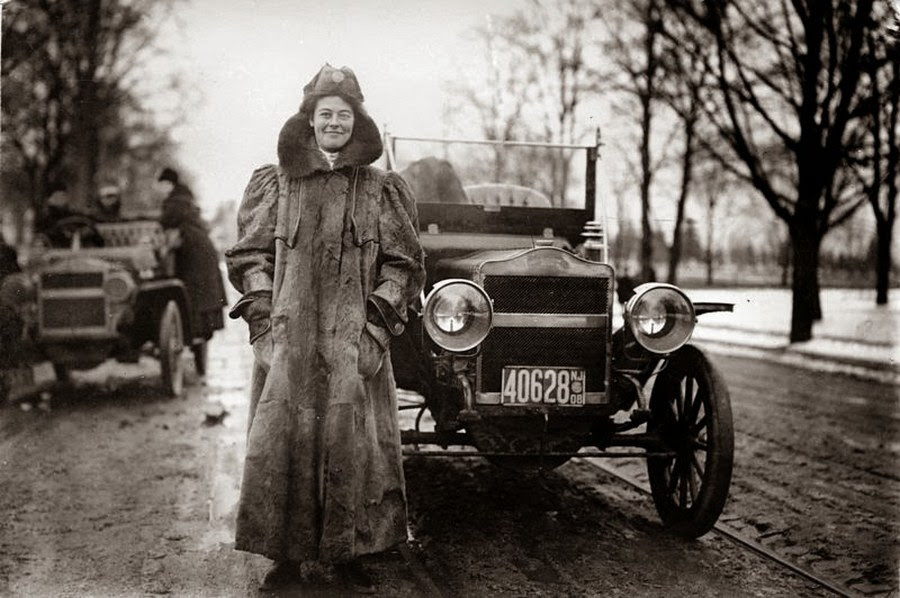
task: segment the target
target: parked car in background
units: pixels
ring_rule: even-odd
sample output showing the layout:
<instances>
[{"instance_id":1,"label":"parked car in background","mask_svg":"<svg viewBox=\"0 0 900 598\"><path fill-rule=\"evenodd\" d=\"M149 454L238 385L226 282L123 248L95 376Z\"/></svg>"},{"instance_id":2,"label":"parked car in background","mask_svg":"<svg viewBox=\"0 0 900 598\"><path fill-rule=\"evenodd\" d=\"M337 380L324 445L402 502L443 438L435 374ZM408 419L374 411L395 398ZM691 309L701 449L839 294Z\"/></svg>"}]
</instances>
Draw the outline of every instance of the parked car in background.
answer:
<instances>
[{"instance_id":1,"label":"parked car in background","mask_svg":"<svg viewBox=\"0 0 900 598\"><path fill-rule=\"evenodd\" d=\"M427 286L402 336L392 344L392 364L398 384L425 397L420 409L414 428L402 431L404 444L469 447L500 466L524 470L549 470L576 456L617 457L627 448L626 454L645 457L655 505L664 524L677 533L694 537L708 532L720 515L729 491L733 458L733 428L728 389L709 357L689 342L698 314L731 309L729 305L692 303L683 291L669 284L651 283L638 286L624 307L624 324L614 328L616 270L608 261L604 222L595 217L598 146L411 138L386 135L387 167L402 172L416 194L421 241L426 253ZM458 449L419 451L419 455L461 457ZM434 421L433 430L422 429L426 411Z\"/></svg>"},{"instance_id":2,"label":"parked car in background","mask_svg":"<svg viewBox=\"0 0 900 598\"><path fill-rule=\"evenodd\" d=\"M110 358L125 362L137 362L142 353L151 355L160 361L162 387L167 394L175 396L182 394L184 383L183 351L186 346L193 350L197 370L202 376L206 368L206 339L196 336L190 317L190 298L180 280L174 276L173 251L179 241L177 234L167 233L156 220L97 222L85 216L70 216L57 221L42 237L44 245L33 248L23 272L9 275L0 284L0 298L17 314L24 331L18 350L32 361L50 360L58 378L65 379L69 371L93 368ZM51 238L64 240L65 246L46 246Z\"/></svg>"}]
</instances>

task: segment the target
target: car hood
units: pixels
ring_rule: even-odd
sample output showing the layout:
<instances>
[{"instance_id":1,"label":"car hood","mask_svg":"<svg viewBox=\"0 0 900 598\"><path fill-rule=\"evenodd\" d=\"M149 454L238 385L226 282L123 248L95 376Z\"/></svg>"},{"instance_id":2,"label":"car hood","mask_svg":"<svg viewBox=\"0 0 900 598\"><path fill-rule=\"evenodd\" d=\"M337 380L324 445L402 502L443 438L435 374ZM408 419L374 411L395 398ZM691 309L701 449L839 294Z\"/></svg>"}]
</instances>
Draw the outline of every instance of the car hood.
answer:
<instances>
[{"instance_id":1,"label":"car hood","mask_svg":"<svg viewBox=\"0 0 900 598\"><path fill-rule=\"evenodd\" d=\"M103 262L116 264L126 269L137 272L153 269L158 263L152 247L141 245L141 246L97 248L84 248L79 250L61 249L50 249L33 256L29 262L32 267L58 267L62 264L72 262Z\"/></svg>"},{"instance_id":2,"label":"car hood","mask_svg":"<svg viewBox=\"0 0 900 598\"><path fill-rule=\"evenodd\" d=\"M483 250L440 260L432 271L436 281L452 278L461 278L481 284L485 276L558 277L595 277L612 278L613 272L609 265L586 260L563 248L546 245L537 247Z\"/></svg>"},{"instance_id":3,"label":"car hood","mask_svg":"<svg viewBox=\"0 0 900 598\"><path fill-rule=\"evenodd\" d=\"M535 237L525 235L509 235L466 233L448 233L434 234L422 233L420 239L426 254L426 266L428 274L428 286L447 278L462 278L473 280L478 267L486 261L506 259L535 247ZM569 249L569 243L562 238L542 239L541 242L552 243L555 248Z\"/></svg>"}]
</instances>

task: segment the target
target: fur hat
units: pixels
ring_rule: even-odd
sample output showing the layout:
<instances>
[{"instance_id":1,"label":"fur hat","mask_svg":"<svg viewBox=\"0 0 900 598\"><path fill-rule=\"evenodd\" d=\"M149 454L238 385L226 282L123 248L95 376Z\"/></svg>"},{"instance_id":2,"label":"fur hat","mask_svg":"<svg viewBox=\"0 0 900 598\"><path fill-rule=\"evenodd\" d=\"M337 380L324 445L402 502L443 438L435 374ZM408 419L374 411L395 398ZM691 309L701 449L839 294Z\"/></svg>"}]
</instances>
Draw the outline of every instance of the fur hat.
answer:
<instances>
[{"instance_id":1,"label":"fur hat","mask_svg":"<svg viewBox=\"0 0 900 598\"><path fill-rule=\"evenodd\" d=\"M350 104L354 111L354 124L351 138L341 150L333 169L337 169L347 166L361 166L370 164L380 157L383 147L380 133L375 123L365 110L362 104L364 97L355 74L346 66L338 69L326 63L303 89L304 95L297 113L288 120L281 130L278 141L279 164L290 177L304 177L318 170L328 171L332 168L318 149L310 119L318 99L328 96L339 96Z\"/></svg>"},{"instance_id":2,"label":"fur hat","mask_svg":"<svg viewBox=\"0 0 900 598\"><path fill-rule=\"evenodd\" d=\"M326 63L303 89L304 101L308 96L315 95L319 97L336 95L353 100L357 103L362 103L365 99L353 70L345 66L338 69Z\"/></svg>"}]
</instances>

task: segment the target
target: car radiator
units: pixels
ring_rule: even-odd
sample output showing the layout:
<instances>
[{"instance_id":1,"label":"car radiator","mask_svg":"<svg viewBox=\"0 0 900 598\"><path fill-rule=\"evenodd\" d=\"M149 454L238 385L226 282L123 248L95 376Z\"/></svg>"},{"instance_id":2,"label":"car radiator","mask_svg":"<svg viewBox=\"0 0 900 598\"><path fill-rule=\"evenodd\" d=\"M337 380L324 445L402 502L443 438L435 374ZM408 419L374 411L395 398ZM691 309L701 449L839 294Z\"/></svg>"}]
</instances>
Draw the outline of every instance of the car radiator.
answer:
<instances>
[{"instance_id":1,"label":"car radiator","mask_svg":"<svg viewBox=\"0 0 900 598\"><path fill-rule=\"evenodd\" d=\"M513 276L487 275L484 279L484 289L492 299L495 316L495 325L482 346L480 357L479 393L500 393L503 366L579 367L585 370L587 393L594 394L595 402L605 402L607 366L607 344L609 320L610 277ZM580 320L569 316L587 316L580 319L585 325L577 325Z\"/></svg>"},{"instance_id":2,"label":"car radiator","mask_svg":"<svg viewBox=\"0 0 900 598\"><path fill-rule=\"evenodd\" d=\"M104 274L101 270L92 272L46 272L41 275L39 298L40 328L42 334L93 332L104 332L107 328L108 304L103 290Z\"/></svg>"}]
</instances>

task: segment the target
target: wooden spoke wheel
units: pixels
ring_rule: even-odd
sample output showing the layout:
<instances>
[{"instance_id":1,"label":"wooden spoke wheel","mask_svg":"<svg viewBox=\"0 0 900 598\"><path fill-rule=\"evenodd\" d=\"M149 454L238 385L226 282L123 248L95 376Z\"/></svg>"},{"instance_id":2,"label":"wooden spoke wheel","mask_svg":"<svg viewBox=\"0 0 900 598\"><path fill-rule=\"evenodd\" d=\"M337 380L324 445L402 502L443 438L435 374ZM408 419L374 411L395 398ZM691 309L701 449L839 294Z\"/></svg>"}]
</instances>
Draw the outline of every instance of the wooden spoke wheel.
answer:
<instances>
[{"instance_id":1,"label":"wooden spoke wheel","mask_svg":"<svg viewBox=\"0 0 900 598\"><path fill-rule=\"evenodd\" d=\"M698 537L711 530L721 513L727 499L732 473L734 445L733 426L729 394L723 378L700 350L688 344L672 355L654 382L650 403L651 416L647 432L658 434L668 450L676 452L675 456L648 458L647 465L653 500L664 525L677 534L688 537Z\"/></svg>"}]
</instances>

